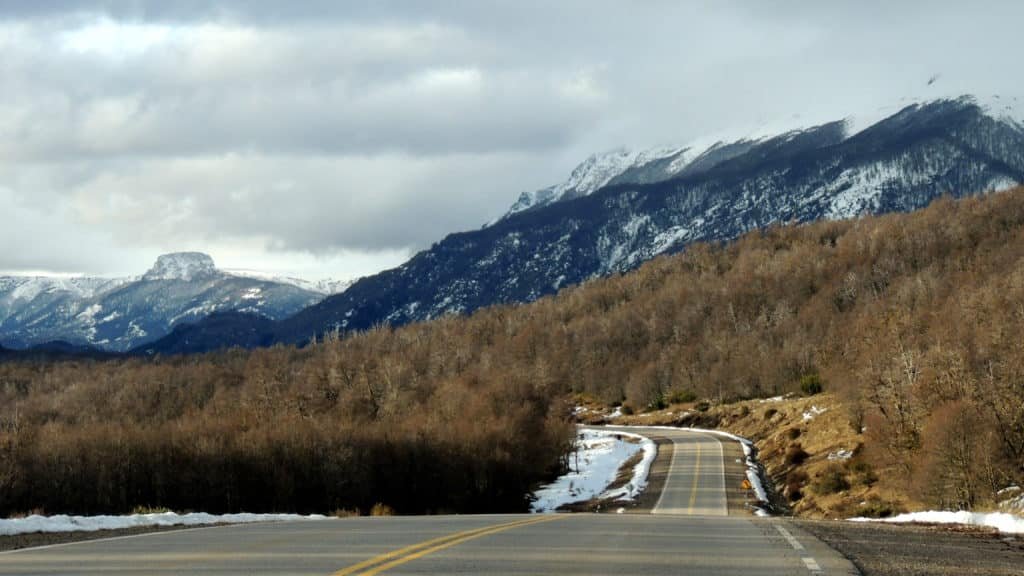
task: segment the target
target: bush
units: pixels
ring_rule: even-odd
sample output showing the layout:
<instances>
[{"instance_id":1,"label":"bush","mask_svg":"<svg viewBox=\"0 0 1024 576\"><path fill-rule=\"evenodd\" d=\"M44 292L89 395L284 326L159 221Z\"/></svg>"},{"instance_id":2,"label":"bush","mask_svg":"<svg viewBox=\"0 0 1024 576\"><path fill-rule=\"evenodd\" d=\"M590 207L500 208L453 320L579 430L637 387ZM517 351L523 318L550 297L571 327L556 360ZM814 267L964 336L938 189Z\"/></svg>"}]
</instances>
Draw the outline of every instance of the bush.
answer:
<instances>
[{"instance_id":1,"label":"bush","mask_svg":"<svg viewBox=\"0 0 1024 576\"><path fill-rule=\"evenodd\" d=\"M667 399L670 404L681 404L694 402L697 398L696 394L691 391L681 389L670 392Z\"/></svg>"},{"instance_id":2,"label":"bush","mask_svg":"<svg viewBox=\"0 0 1024 576\"><path fill-rule=\"evenodd\" d=\"M647 407L647 411L658 410L662 410L668 407L668 403L664 394L658 394L655 399L650 402Z\"/></svg>"},{"instance_id":3,"label":"bush","mask_svg":"<svg viewBox=\"0 0 1024 576\"><path fill-rule=\"evenodd\" d=\"M636 412L633 406L630 402L625 402L620 405L620 410L623 415L632 415Z\"/></svg>"},{"instance_id":4,"label":"bush","mask_svg":"<svg viewBox=\"0 0 1024 576\"><path fill-rule=\"evenodd\" d=\"M699 412L706 412L710 409L710 405L707 401L703 401L701 402L700 402L695 405L695 409Z\"/></svg>"},{"instance_id":5,"label":"bush","mask_svg":"<svg viewBox=\"0 0 1024 576\"><path fill-rule=\"evenodd\" d=\"M874 497L858 507L855 513L857 517L878 518L887 518L895 515L901 513L901 509L892 503L884 501L876 497Z\"/></svg>"},{"instance_id":6,"label":"bush","mask_svg":"<svg viewBox=\"0 0 1024 576\"><path fill-rule=\"evenodd\" d=\"M391 507L385 504L381 503L377 503L371 508L370 513L371 516L391 516L395 515L395 510Z\"/></svg>"},{"instance_id":7,"label":"bush","mask_svg":"<svg viewBox=\"0 0 1024 576\"><path fill-rule=\"evenodd\" d=\"M797 470L787 475L784 491L784 495L792 502L798 501L803 498L803 487L808 479L807 474L801 470Z\"/></svg>"},{"instance_id":8,"label":"bush","mask_svg":"<svg viewBox=\"0 0 1024 576\"><path fill-rule=\"evenodd\" d=\"M764 416L764 420L769 420L778 413L778 410L774 408L770 408L765 411Z\"/></svg>"},{"instance_id":9,"label":"bush","mask_svg":"<svg viewBox=\"0 0 1024 576\"><path fill-rule=\"evenodd\" d=\"M874 484L878 481L878 477L871 465L862 460L854 460L847 463L847 468L854 476L855 482L866 486L870 486Z\"/></svg>"},{"instance_id":10,"label":"bush","mask_svg":"<svg viewBox=\"0 0 1024 576\"><path fill-rule=\"evenodd\" d=\"M850 485L841 466L832 465L827 468L818 476L813 485L813 488L816 493L824 495L831 494L835 494L849 489Z\"/></svg>"},{"instance_id":11,"label":"bush","mask_svg":"<svg viewBox=\"0 0 1024 576\"><path fill-rule=\"evenodd\" d=\"M132 514L138 515L162 514L167 513L172 511L165 507L160 507L144 506L140 505L133 508Z\"/></svg>"},{"instance_id":12,"label":"bush","mask_svg":"<svg viewBox=\"0 0 1024 576\"><path fill-rule=\"evenodd\" d=\"M803 464L810 456L802 447L800 443L790 445L785 454L784 460L787 465L799 466Z\"/></svg>"},{"instance_id":13,"label":"bush","mask_svg":"<svg viewBox=\"0 0 1024 576\"><path fill-rule=\"evenodd\" d=\"M805 396L812 396L821 393L824 387L822 379L817 373L804 375L800 380L800 389Z\"/></svg>"},{"instance_id":14,"label":"bush","mask_svg":"<svg viewBox=\"0 0 1024 576\"><path fill-rule=\"evenodd\" d=\"M799 438L803 432L798 428L789 428L785 433L786 437L791 440L795 440Z\"/></svg>"}]
</instances>

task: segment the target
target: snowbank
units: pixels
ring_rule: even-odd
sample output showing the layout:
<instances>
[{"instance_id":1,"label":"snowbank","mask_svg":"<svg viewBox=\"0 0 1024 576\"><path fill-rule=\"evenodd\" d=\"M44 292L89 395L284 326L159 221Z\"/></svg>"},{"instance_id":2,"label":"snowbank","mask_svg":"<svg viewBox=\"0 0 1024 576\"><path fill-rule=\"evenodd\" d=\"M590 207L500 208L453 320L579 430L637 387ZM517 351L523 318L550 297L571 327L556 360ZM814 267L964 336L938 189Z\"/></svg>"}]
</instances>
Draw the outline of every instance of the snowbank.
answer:
<instances>
[{"instance_id":1,"label":"snowbank","mask_svg":"<svg viewBox=\"0 0 1024 576\"><path fill-rule=\"evenodd\" d=\"M24 518L10 519L0 519L0 536L41 532L63 532L92 531L157 526L199 526L226 523L242 523L311 520L323 520L326 516L316 515L305 516L292 514L249 514L245 513L220 515L201 513L178 514L173 512L129 515L121 516L43 516L35 515Z\"/></svg>"},{"instance_id":2,"label":"snowbank","mask_svg":"<svg viewBox=\"0 0 1024 576\"><path fill-rule=\"evenodd\" d=\"M632 500L646 487L649 471L656 454L656 448L653 441L637 434L581 429L577 453L570 459L570 465L578 467L533 493L536 499L531 508L532 512L552 512L562 505L596 498L620 500ZM634 466L632 477L626 485L613 490L605 490L615 479L620 466L642 450L643 456L640 462ZM636 438L640 443L625 442L624 437Z\"/></svg>"},{"instance_id":3,"label":"snowbank","mask_svg":"<svg viewBox=\"0 0 1024 576\"><path fill-rule=\"evenodd\" d=\"M1007 513L978 513L963 511L954 512L950 511L928 511L904 514L889 518L853 518L849 521L860 522L912 523L955 524L992 527L1004 533L1024 534L1024 517L1017 516Z\"/></svg>"}]
</instances>

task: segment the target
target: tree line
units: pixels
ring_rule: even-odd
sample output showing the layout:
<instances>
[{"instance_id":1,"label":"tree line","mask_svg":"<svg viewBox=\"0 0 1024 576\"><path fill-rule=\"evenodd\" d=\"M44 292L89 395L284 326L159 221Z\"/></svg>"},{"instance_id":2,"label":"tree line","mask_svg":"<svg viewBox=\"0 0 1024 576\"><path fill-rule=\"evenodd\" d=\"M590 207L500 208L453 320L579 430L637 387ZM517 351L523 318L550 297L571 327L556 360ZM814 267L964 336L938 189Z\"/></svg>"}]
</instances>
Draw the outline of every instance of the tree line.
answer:
<instances>
[{"instance_id":1,"label":"tree line","mask_svg":"<svg viewBox=\"0 0 1024 576\"><path fill-rule=\"evenodd\" d=\"M763 229L729 243L695 244L681 254L659 258L630 273L591 281L528 305L490 307L467 317L452 316L395 329L384 326L356 334L339 335L301 349L286 347L171 358L51 362L11 361L0 364L0 515L40 508L49 512L124 512L140 506L217 511L318 511L361 509L384 503L403 513L525 510L530 489L563 469L574 438L570 402L579 395L644 411L677 397L726 402L799 391L801 381L816 380L843 399L852 428L866 433L865 453L896 487L949 507L975 506L992 499L995 490L1024 477L1024 190L1019 190L958 201L943 198L921 212Z\"/></svg>"}]
</instances>

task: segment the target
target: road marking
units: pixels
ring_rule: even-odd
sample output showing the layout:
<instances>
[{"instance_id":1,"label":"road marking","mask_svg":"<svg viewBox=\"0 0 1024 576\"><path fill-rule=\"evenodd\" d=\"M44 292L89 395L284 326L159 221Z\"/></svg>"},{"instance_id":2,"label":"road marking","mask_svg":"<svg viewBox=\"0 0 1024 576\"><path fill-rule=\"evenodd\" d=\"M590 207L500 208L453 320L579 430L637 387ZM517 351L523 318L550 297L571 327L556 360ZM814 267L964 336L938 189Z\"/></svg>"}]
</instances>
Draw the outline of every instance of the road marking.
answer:
<instances>
[{"instance_id":1,"label":"road marking","mask_svg":"<svg viewBox=\"0 0 1024 576\"><path fill-rule=\"evenodd\" d=\"M726 485L725 476L724 449L722 443L716 435L709 434L704 436L712 439L718 446L720 474L721 478L723 514L723 516L729 516L728 501L728 489Z\"/></svg>"},{"instance_id":2,"label":"road marking","mask_svg":"<svg viewBox=\"0 0 1024 576\"><path fill-rule=\"evenodd\" d=\"M335 572L332 576L349 576L358 573L362 576L372 576L394 567L401 565L435 552L478 538L519 527L547 522L567 517L566 515L551 515L540 518L534 518L458 532L412 545L377 556Z\"/></svg>"},{"instance_id":3,"label":"road marking","mask_svg":"<svg viewBox=\"0 0 1024 576\"><path fill-rule=\"evenodd\" d=\"M676 443L674 438L666 436L672 447L672 453L670 459L669 469L662 487L662 490L657 501L652 513L658 513L661 508L662 502L667 492L669 480L673 475L676 456Z\"/></svg>"},{"instance_id":4,"label":"road marking","mask_svg":"<svg viewBox=\"0 0 1024 576\"><path fill-rule=\"evenodd\" d=\"M695 463L692 487L689 502L688 514L693 514L698 492L698 488L700 476L701 448L701 442L696 442L697 448Z\"/></svg>"},{"instance_id":5,"label":"road marking","mask_svg":"<svg viewBox=\"0 0 1024 576\"><path fill-rule=\"evenodd\" d=\"M803 545L785 528L779 525L775 525L776 530L782 535L793 548L794 550L801 551L805 549Z\"/></svg>"},{"instance_id":6,"label":"road marking","mask_svg":"<svg viewBox=\"0 0 1024 576\"><path fill-rule=\"evenodd\" d=\"M825 574L821 567L814 558L810 556L803 545L784 527L777 524L773 524L776 530L784 537L794 550L798 551L802 561L807 569L814 574Z\"/></svg>"}]
</instances>

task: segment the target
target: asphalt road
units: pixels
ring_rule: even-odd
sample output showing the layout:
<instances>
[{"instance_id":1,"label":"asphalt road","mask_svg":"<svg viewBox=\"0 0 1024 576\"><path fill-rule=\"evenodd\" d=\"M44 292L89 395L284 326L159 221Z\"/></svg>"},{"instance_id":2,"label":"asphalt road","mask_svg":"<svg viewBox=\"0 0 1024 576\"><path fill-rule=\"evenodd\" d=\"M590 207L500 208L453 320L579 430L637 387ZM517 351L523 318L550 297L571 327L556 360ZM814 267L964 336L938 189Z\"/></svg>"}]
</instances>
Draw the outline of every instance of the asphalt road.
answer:
<instances>
[{"instance_id":1,"label":"asphalt road","mask_svg":"<svg viewBox=\"0 0 1024 576\"><path fill-rule=\"evenodd\" d=\"M234 526L187 530L0 553L0 574L312 574L345 576L383 574L524 574L763 575L857 574L853 566L828 547L788 522L727 515L722 447L714 436L682 431L657 430L657 434L675 442L663 491L650 515L580 514L360 518Z\"/></svg>"}]
</instances>

